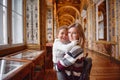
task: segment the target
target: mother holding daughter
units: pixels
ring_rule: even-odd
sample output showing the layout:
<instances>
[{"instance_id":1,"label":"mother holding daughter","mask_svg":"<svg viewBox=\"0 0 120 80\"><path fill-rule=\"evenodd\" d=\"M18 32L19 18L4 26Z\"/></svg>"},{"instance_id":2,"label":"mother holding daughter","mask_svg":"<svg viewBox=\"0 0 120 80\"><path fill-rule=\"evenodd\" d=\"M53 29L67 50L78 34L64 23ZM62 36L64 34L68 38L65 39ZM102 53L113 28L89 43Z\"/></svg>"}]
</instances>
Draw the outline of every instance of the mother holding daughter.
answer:
<instances>
[{"instance_id":1,"label":"mother holding daughter","mask_svg":"<svg viewBox=\"0 0 120 80\"><path fill-rule=\"evenodd\" d=\"M82 27L79 23L75 23L71 25L67 28L68 27L61 27L61 30L60 28L57 35L57 39L55 39L53 46L53 58L54 68L56 71L58 80L80 80L80 77L81 75L82 77L83 72L85 69L84 63L85 64L83 60L84 60L84 56L83 53L84 49L85 37L84 32ZM85 80L83 79L81 79L81 80Z\"/></svg>"}]
</instances>

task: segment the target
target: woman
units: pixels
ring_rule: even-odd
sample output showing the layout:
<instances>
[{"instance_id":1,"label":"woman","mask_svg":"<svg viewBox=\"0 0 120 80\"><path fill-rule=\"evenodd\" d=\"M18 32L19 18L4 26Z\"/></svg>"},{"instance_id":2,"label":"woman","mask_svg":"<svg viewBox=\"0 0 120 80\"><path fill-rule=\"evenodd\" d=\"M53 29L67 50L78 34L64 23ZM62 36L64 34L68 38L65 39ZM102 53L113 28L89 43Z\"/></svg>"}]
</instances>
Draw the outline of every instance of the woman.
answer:
<instances>
[{"instance_id":1,"label":"woman","mask_svg":"<svg viewBox=\"0 0 120 80\"><path fill-rule=\"evenodd\" d=\"M67 79L65 80L78 80L80 77L83 71L84 63L83 61L84 59L83 53L84 49L85 37L84 32L82 27L79 23L76 23L72 24L70 27L69 25L68 32L68 36L70 41L78 40L79 41L78 45L74 46L69 52L67 52L63 59L59 60L57 65L58 69L59 70L66 73L67 75L66 74L67 78L66 76Z\"/></svg>"},{"instance_id":2,"label":"woman","mask_svg":"<svg viewBox=\"0 0 120 80\"><path fill-rule=\"evenodd\" d=\"M54 42L53 45L53 54L52 52L54 67L55 72L56 70L57 75L57 79L60 80L64 80L64 76L62 72L58 71L57 67L56 66L56 65L60 59L61 60L64 56L66 51L67 53L70 49L71 51L71 48L77 44L77 41L70 41L72 42L68 43L68 28L66 26L62 26L58 29L57 33L57 37Z\"/></svg>"}]
</instances>

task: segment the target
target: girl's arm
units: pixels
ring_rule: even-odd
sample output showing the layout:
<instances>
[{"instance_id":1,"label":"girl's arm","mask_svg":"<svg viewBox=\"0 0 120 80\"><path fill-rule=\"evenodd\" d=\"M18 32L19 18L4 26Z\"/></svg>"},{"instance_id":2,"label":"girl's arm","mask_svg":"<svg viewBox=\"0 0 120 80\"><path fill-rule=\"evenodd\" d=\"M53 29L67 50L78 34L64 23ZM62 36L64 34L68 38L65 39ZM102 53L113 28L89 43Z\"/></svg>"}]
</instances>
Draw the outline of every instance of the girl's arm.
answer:
<instances>
[{"instance_id":1,"label":"girl's arm","mask_svg":"<svg viewBox=\"0 0 120 80\"><path fill-rule=\"evenodd\" d=\"M71 47L73 47L79 43L77 42L79 41L75 40L67 44L62 43L60 40L55 40L54 46L58 47L56 48L64 52L67 52L73 48Z\"/></svg>"}]
</instances>

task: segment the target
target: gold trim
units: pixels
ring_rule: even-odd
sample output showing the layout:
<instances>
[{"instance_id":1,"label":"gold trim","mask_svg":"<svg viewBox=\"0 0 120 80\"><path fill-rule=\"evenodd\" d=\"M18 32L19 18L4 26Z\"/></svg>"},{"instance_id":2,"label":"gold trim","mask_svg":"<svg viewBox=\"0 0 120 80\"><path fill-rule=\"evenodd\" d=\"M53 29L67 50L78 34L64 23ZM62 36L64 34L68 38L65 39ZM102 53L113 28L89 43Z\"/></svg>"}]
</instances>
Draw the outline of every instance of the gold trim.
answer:
<instances>
[{"instance_id":1,"label":"gold trim","mask_svg":"<svg viewBox=\"0 0 120 80\"><path fill-rule=\"evenodd\" d=\"M116 45L117 43L118 42L108 41L94 41L97 43L107 44L111 44Z\"/></svg>"}]
</instances>

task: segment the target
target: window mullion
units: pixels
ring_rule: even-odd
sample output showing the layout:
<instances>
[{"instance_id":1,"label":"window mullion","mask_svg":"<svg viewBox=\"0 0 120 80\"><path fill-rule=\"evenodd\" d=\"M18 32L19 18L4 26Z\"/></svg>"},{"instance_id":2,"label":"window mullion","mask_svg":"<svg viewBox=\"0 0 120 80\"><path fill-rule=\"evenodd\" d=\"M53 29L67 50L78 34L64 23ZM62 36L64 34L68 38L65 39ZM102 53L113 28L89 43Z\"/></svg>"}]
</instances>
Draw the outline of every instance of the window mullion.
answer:
<instances>
[{"instance_id":1,"label":"window mullion","mask_svg":"<svg viewBox=\"0 0 120 80\"><path fill-rule=\"evenodd\" d=\"M8 11L7 16L8 14L7 19L7 25L8 23L7 27L8 37L8 44L11 45L12 45L12 25L11 27L12 23L12 16L11 18L12 14L12 11L11 13L12 7L12 3L11 5L12 1L13 0L8 0L7 4L8 3L7 13Z\"/></svg>"}]
</instances>

